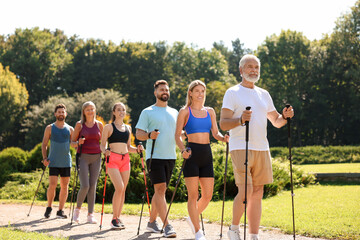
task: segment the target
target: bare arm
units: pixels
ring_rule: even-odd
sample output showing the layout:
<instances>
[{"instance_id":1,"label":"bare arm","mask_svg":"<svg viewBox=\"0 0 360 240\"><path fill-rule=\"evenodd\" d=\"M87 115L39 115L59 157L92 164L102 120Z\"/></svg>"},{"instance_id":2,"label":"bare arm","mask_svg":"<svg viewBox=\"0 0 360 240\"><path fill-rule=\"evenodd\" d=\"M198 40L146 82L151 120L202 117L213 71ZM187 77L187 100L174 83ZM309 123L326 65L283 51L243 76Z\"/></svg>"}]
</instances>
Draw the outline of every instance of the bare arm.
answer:
<instances>
[{"instance_id":1,"label":"bare arm","mask_svg":"<svg viewBox=\"0 0 360 240\"><path fill-rule=\"evenodd\" d=\"M294 116L294 112L292 106L288 107L290 108L284 108L282 112L282 115L277 112L276 110L268 113L267 116L267 117L274 127L279 128L280 128L286 124L287 122L286 118L291 118Z\"/></svg>"},{"instance_id":2,"label":"bare arm","mask_svg":"<svg viewBox=\"0 0 360 240\"><path fill-rule=\"evenodd\" d=\"M182 134L183 136L183 128L185 124L185 120L189 113L188 109L186 108L182 108L179 112L178 117L176 122L175 139L176 143L182 153L186 149L182 139L183 139Z\"/></svg>"},{"instance_id":3,"label":"bare arm","mask_svg":"<svg viewBox=\"0 0 360 240\"><path fill-rule=\"evenodd\" d=\"M127 143L128 151L133 153L137 153L138 152L138 148L136 147L131 146L131 138L132 130L130 126L127 126L129 130L129 138Z\"/></svg>"},{"instance_id":4,"label":"bare arm","mask_svg":"<svg viewBox=\"0 0 360 240\"><path fill-rule=\"evenodd\" d=\"M226 108L222 108L220 118L220 127L222 130L227 131L236 127L244 124L246 120L247 121L250 121L252 112L251 110L247 110L243 111L243 113L240 118L233 118L233 116L234 112L231 110Z\"/></svg>"},{"instance_id":5,"label":"bare arm","mask_svg":"<svg viewBox=\"0 0 360 240\"><path fill-rule=\"evenodd\" d=\"M111 155L110 154L110 150L109 152L106 148L108 138L111 131L111 126L112 128L111 124L107 124L103 129L101 136L101 141L100 148L102 152L103 153L107 156Z\"/></svg>"},{"instance_id":6,"label":"bare arm","mask_svg":"<svg viewBox=\"0 0 360 240\"><path fill-rule=\"evenodd\" d=\"M75 126L75 128L72 134L71 135L71 146L76 148L77 146L78 148L79 144L83 144L85 139L80 141L79 136L82 126L80 121L78 121ZM79 143L78 141L79 138Z\"/></svg>"},{"instance_id":7,"label":"bare arm","mask_svg":"<svg viewBox=\"0 0 360 240\"><path fill-rule=\"evenodd\" d=\"M51 125L48 125L45 129L43 138L42 143L42 150L43 162L44 166L48 166L49 165L49 161L47 155L48 142L49 142L51 135Z\"/></svg>"},{"instance_id":8,"label":"bare arm","mask_svg":"<svg viewBox=\"0 0 360 240\"><path fill-rule=\"evenodd\" d=\"M216 114L213 108L208 108L208 111L210 115L212 124L211 131L213 136L216 140L225 142L228 141L228 136L227 138L222 135L219 131L216 120Z\"/></svg>"},{"instance_id":9,"label":"bare arm","mask_svg":"<svg viewBox=\"0 0 360 240\"><path fill-rule=\"evenodd\" d=\"M136 138L141 141L145 141L149 139L151 138L152 139L156 139L157 137L160 133L159 131L151 131L151 133L150 138L148 137L149 133L141 129L137 128L136 134Z\"/></svg>"}]
</instances>

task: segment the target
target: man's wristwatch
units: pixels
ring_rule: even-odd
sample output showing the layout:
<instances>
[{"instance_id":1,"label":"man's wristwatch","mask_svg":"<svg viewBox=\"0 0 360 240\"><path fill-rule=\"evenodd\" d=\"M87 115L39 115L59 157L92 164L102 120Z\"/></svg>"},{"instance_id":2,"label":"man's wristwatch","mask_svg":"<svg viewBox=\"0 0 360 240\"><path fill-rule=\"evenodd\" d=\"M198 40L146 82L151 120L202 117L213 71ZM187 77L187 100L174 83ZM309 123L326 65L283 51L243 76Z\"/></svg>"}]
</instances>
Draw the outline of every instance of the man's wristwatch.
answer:
<instances>
[{"instance_id":1,"label":"man's wristwatch","mask_svg":"<svg viewBox=\"0 0 360 240\"><path fill-rule=\"evenodd\" d=\"M151 139L151 132L148 133L148 138Z\"/></svg>"},{"instance_id":2,"label":"man's wristwatch","mask_svg":"<svg viewBox=\"0 0 360 240\"><path fill-rule=\"evenodd\" d=\"M239 119L239 123L241 126L245 126L245 123L242 123L242 114L241 117Z\"/></svg>"}]
</instances>

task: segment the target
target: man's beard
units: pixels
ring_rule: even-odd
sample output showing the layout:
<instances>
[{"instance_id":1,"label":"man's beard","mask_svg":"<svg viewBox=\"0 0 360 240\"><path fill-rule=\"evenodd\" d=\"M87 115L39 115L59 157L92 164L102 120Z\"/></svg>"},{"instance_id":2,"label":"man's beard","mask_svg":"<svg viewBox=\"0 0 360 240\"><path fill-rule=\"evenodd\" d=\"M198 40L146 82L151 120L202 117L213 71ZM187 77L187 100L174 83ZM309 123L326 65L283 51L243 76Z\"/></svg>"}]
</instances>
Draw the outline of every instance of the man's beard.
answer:
<instances>
[{"instance_id":1,"label":"man's beard","mask_svg":"<svg viewBox=\"0 0 360 240\"><path fill-rule=\"evenodd\" d=\"M157 96L158 99L164 102L167 102L169 100L170 96L171 95L165 94L161 94L163 95L158 96L160 95Z\"/></svg>"},{"instance_id":2,"label":"man's beard","mask_svg":"<svg viewBox=\"0 0 360 240\"><path fill-rule=\"evenodd\" d=\"M56 120L60 121L64 121L65 119L65 117L63 116L58 116L57 115Z\"/></svg>"},{"instance_id":3,"label":"man's beard","mask_svg":"<svg viewBox=\"0 0 360 240\"><path fill-rule=\"evenodd\" d=\"M260 74L259 74L255 77L250 77L250 75L245 73L241 74L243 75L243 79L244 78L248 81L254 83L258 81L260 77Z\"/></svg>"}]
</instances>

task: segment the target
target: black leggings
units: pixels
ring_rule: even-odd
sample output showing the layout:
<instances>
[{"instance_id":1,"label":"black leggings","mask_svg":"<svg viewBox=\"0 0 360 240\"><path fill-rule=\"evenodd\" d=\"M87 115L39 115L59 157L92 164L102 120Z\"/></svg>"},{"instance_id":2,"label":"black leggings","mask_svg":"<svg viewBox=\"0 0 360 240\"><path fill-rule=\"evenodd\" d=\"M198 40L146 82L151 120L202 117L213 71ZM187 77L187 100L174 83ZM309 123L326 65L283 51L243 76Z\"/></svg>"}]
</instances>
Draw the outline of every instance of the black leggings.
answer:
<instances>
[{"instance_id":1,"label":"black leggings","mask_svg":"<svg viewBox=\"0 0 360 240\"><path fill-rule=\"evenodd\" d=\"M186 160L186 163L184 167L183 174L184 172L184 177L197 177L197 176L201 178L210 177L214 177L213 163L213 159L210 144L189 143L189 146L191 149L192 154L190 158Z\"/></svg>"}]
</instances>

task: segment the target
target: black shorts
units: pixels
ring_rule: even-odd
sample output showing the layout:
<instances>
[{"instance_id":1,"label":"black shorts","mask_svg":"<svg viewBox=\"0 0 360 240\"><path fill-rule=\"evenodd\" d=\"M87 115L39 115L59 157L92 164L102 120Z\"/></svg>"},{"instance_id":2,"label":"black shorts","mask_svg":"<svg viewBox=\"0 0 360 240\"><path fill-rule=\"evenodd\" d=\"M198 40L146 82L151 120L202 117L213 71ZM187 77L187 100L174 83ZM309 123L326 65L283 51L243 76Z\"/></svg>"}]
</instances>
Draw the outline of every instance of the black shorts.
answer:
<instances>
[{"instance_id":1,"label":"black shorts","mask_svg":"<svg viewBox=\"0 0 360 240\"><path fill-rule=\"evenodd\" d=\"M173 169L175 165L175 160L173 159L152 159L151 166L151 172L149 168L149 163L150 159L147 159L146 161L147 167L147 171L148 169L150 179L152 184L155 184L162 183L166 182L166 185L168 185L170 181Z\"/></svg>"},{"instance_id":2,"label":"black shorts","mask_svg":"<svg viewBox=\"0 0 360 240\"><path fill-rule=\"evenodd\" d=\"M60 173L60 177L70 177L71 169L70 167L61 168L53 167L49 167L49 176L58 176Z\"/></svg>"},{"instance_id":3,"label":"black shorts","mask_svg":"<svg viewBox=\"0 0 360 240\"><path fill-rule=\"evenodd\" d=\"M201 178L210 177L214 177L213 163L213 159L210 144L189 143L189 146L191 149L192 154L190 158L186 160L186 161L183 172L184 173L184 177L197 177Z\"/></svg>"}]
</instances>

